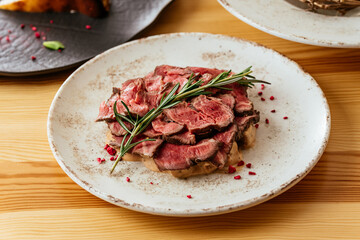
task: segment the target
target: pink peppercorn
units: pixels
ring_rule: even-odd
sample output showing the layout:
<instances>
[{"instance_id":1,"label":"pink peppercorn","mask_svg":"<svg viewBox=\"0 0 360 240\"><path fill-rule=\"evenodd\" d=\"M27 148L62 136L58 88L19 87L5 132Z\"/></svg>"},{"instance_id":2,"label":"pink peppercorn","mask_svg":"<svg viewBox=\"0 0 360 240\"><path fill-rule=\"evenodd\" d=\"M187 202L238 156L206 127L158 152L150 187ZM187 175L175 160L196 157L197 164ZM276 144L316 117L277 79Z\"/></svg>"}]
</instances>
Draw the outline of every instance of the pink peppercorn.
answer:
<instances>
[{"instance_id":1,"label":"pink peppercorn","mask_svg":"<svg viewBox=\"0 0 360 240\"><path fill-rule=\"evenodd\" d=\"M52 20L50 20L50 24L53 24L55 22Z\"/></svg>"},{"instance_id":2,"label":"pink peppercorn","mask_svg":"<svg viewBox=\"0 0 360 240\"><path fill-rule=\"evenodd\" d=\"M285 119L285 120L289 118L286 116L282 118Z\"/></svg>"},{"instance_id":3,"label":"pink peppercorn","mask_svg":"<svg viewBox=\"0 0 360 240\"><path fill-rule=\"evenodd\" d=\"M110 161L114 161L115 159L116 158L112 157L111 156Z\"/></svg>"},{"instance_id":4,"label":"pink peppercorn","mask_svg":"<svg viewBox=\"0 0 360 240\"><path fill-rule=\"evenodd\" d=\"M21 24L20 26L22 30L23 29L25 28L25 24Z\"/></svg>"},{"instance_id":5,"label":"pink peppercorn","mask_svg":"<svg viewBox=\"0 0 360 240\"><path fill-rule=\"evenodd\" d=\"M91 26L90 25L86 25L85 28L89 30L91 29Z\"/></svg>"},{"instance_id":6,"label":"pink peppercorn","mask_svg":"<svg viewBox=\"0 0 360 240\"><path fill-rule=\"evenodd\" d=\"M265 119L265 123L268 124L269 124L269 119Z\"/></svg>"},{"instance_id":7,"label":"pink peppercorn","mask_svg":"<svg viewBox=\"0 0 360 240\"><path fill-rule=\"evenodd\" d=\"M35 61L36 59L36 57L35 56L31 56L31 60Z\"/></svg>"},{"instance_id":8,"label":"pink peppercorn","mask_svg":"<svg viewBox=\"0 0 360 240\"><path fill-rule=\"evenodd\" d=\"M62 51L62 49L57 49L59 50L57 51L61 53Z\"/></svg>"},{"instance_id":9,"label":"pink peppercorn","mask_svg":"<svg viewBox=\"0 0 360 240\"><path fill-rule=\"evenodd\" d=\"M45 42L46 38L44 35L42 38Z\"/></svg>"},{"instance_id":10,"label":"pink peppercorn","mask_svg":"<svg viewBox=\"0 0 360 240\"><path fill-rule=\"evenodd\" d=\"M249 175L256 175L256 173L251 171L249 171Z\"/></svg>"},{"instance_id":11,"label":"pink peppercorn","mask_svg":"<svg viewBox=\"0 0 360 240\"><path fill-rule=\"evenodd\" d=\"M105 162L105 161L104 157L103 159L99 158L97 158L97 160L100 164L104 162Z\"/></svg>"},{"instance_id":12,"label":"pink peppercorn","mask_svg":"<svg viewBox=\"0 0 360 240\"><path fill-rule=\"evenodd\" d=\"M106 149L109 154L113 156L116 154L116 150L114 148L110 147L109 147Z\"/></svg>"},{"instance_id":13,"label":"pink peppercorn","mask_svg":"<svg viewBox=\"0 0 360 240\"><path fill-rule=\"evenodd\" d=\"M240 177L242 176L238 175L233 177L235 178L233 179L238 180L242 178Z\"/></svg>"},{"instance_id":14,"label":"pink peppercorn","mask_svg":"<svg viewBox=\"0 0 360 240\"><path fill-rule=\"evenodd\" d=\"M265 101L265 97L264 99L262 96L261 101Z\"/></svg>"},{"instance_id":15,"label":"pink peppercorn","mask_svg":"<svg viewBox=\"0 0 360 240\"><path fill-rule=\"evenodd\" d=\"M248 168L251 168L252 164L250 163L246 164L247 169Z\"/></svg>"},{"instance_id":16,"label":"pink peppercorn","mask_svg":"<svg viewBox=\"0 0 360 240\"><path fill-rule=\"evenodd\" d=\"M151 185L153 185L153 182L150 182Z\"/></svg>"},{"instance_id":17,"label":"pink peppercorn","mask_svg":"<svg viewBox=\"0 0 360 240\"><path fill-rule=\"evenodd\" d=\"M39 32L35 32L35 36L36 38L40 38L40 36L41 36Z\"/></svg>"},{"instance_id":18,"label":"pink peppercorn","mask_svg":"<svg viewBox=\"0 0 360 240\"><path fill-rule=\"evenodd\" d=\"M259 97L260 96L264 93L260 91L261 92L258 92Z\"/></svg>"},{"instance_id":19,"label":"pink peppercorn","mask_svg":"<svg viewBox=\"0 0 360 240\"><path fill-rule=\"evenodd\" d=\"M228 173L231 173L229 174L236 172L236 168L230 165L229 165L228 169Z\"/></svg>"},{"instance_id":20,"label":"pink peppercorn","mask_svg":"<svg viewBox=\"0 0 360 240\"><path fill-rule=\"evenodd\" d=\"M187 198L191 199L193 197L191 195L187 195Z\"/></svg>"},{"instance_id":21,"label":"pink peppercorn","mask_svg":"<svg viewBox=\"0 0 360 240\"><path fill-rule=\"evenodd\" d=\"M275 99L273 95L272 97L271 95L270 100L274 100Z\"/></svg>"},{"instance_id":22,"label":"pink peppercorn","mask_svg":"<svg viewBox=\"0 0 360 240\"><path fill-rule=\"evenodd\" d=\"M6 36L6 41L9 42L10 42L10 40L9 36Z\"/></svg>"},{"instance_id":23,"label":"pink peppercorn","mask_svg":"<svg viewBox=\"0 0 360 240\"><path fill-rule=\"evenodd\" d=\"M273 113L277 112L276 111L275 109L270 111Z\"/></svg>"},{"instance_id":24,"label":"pink peppercorn","mask_svg":"<svg viewBox=\"0 0 360 240\"><path fill-rule=\"evenodd\" d=\"M109 146L107 143L104 148L105 149L107 149Z\"/></svg>"},{"instance_id":25,"label":"pink peppercorn","mask_svg":"<svg viewBox=\"0 0 360 240\"><path fill-rule=\"evenodd\" d=\"M237 165L238 166L243 166L245 164L244 161L240 161Z\"/></svg>"},{"instance_id":26,"label":"pink peppercorn","mask_svg":"<svg viewBox=\"0 0 360 240\"><path fill-rule=\"evenodd\" d=\"M265 86L264 84L261 84L261 90L264 90Z\"/></svg>"},{"instance_id":27,"label":"pink peppercorn","mask_svg":"<svg viewBox=\"0 0 360 240\"><path fill-rule=\"evenodd\" d=\"M255 124L255 128L258 128L259 126L259 124Z\"/></svg>"},{"instance_id":28,"label":"pink peppercorn","mask_svg":"<svg viewBox=\"0 0 360 240\"><path fill-rule=\"evenodd\" d=\"M37 29L34 25L34 27L32 27L32 29L34 32L38 30Z\"/></svg>"},{"instance_id":29,"label":"pink peppercorn","mask_svg":"<svg viewBox=\"0 0 360 240\"><path fill-rule=\"evenodd\" d=\"M129 182L130 182L130 178L128 177L126 177L126 181Z\"/></svg>"}]
</instances>

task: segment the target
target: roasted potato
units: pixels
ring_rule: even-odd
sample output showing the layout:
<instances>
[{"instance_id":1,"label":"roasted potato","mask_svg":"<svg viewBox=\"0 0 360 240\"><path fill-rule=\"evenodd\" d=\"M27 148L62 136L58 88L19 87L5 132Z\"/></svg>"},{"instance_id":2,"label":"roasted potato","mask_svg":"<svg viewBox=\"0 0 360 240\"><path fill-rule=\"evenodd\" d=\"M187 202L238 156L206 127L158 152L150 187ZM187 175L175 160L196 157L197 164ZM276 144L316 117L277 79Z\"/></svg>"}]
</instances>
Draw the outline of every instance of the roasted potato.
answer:
<instances>
[{"instance_id":1,"label":"roasted potato","mask_svg":"<svg viewBox=\"0 0 360 240\"><path fill-rule=\"evenodd\" d=\"M83 14L87 15L91 17L100 17L105 15L109 10L109 0L7 0L3 1L0 1L0 9L3 9L12 11L35 12L46 12L50 11L57 12L68 12L74 10Z\"/></svg>"}]
</instances>

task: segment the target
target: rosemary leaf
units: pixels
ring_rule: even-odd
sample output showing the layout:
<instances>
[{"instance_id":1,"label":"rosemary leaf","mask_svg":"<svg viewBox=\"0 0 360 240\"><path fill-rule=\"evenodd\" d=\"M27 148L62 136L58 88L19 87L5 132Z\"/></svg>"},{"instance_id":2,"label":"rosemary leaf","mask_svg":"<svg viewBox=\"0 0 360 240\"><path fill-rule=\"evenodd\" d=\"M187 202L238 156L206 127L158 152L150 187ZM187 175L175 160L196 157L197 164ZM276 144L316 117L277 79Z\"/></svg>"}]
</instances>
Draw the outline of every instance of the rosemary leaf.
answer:
<instances>
[{"instance_id":1,"label":"rosemary leaf","mask_svg":"<svg viewBox=\"0 0 360 240\"><path fill-rule=\"evenodd\" d=\"M140 120L141 121L142 121L147 118L150 114L151 114L156 110L153 108L143 116Z\"/></svg>"},{"instance_id":2,"label":"rosemary leaf","mask_svg":"<svg viewBox=\"0 0 360 240\"><path fill-rule=\"evenodd\" d=\"M231 91L232 89L231 88L221 87L215 87L219 89Z\"/></svg>"},{"instance_id":3,"label":"rosemary leaf","mask_svg":"<svg viewBox=\"0 0 360 240\"><path fill-rule=\"evenodd\" d=\"M131 121L134 122L133 118L132 117L129 109L127 105L122 101L121 102L127 111L128 114Z\"/></svg>"},{"instance_id":4,"label":"rosemary leaf","mask_svg":"<svg viewBox=\"0 0 360 240\"><path fill-rule=\"evenodd\" d=\"M125 140L128 135L128 134L129 133L125 134L122 140L120 147L120 153L123 149L121 148L123 148Z\"/></svg>"},{"instance_id":5,"label":"rosemary leaf","mask_svg":"<svg viewBox=\"0 0 360 240\"><path fill-rule=\"evenodd\" d=\"M118 113L117 110L117 101L115 101L113 108L113 109L115 116L121 118L130 123L134 125L133 121L127 117L123 115Z\"/></svg>"},{"instance_id":6,"label":"rosemary leaf","mask_svg":"<svg viewBox=\"0 0 360 240\"><path fill-rule=\"evenodd\" d=\"M129 133L131 134L131 131L129 130L121 119L122 118L120 118L116 116L117 117L115 117L117 121L121 126L123 128Z\"/></svg>"},{"instance_id":7,"label":"rosemary leaf","mask_svg":"<svg viewBox=\"0 0 360 240\"><path fill-rule=\"evenodd\" d=\"M165 96L165 94L164 92L160 101L160 105L162 103Z\"/></svg>"},{"instance_id":8,"label":"rosemary leaf","mask_svg":"<svg viewBox=\"0 0 360 240\"><path fill-rule=\"evenodd\" d=\"M115 114L115 118L117 121L121 126L122 127L129 133L131 134L131 131L129 130L121 119L123 116L118 113L116 107L117 101L114 103L113 110ZM121 117L119 117L120 115Z\"/></svg>"},{"instance_id":9,"label":"rosemary leaf","mask_svg":"<svg viewBox=\"0 0 360 240\"><path fill-rule=\"evenodd\" d=\"M146 141L156 141L156 139L145 139L141 140L137 142L131 144L127 147L129 150L139 144Z\"/></svg>"},{"instance_id":10,"label":"rosemary leaf","mask_svg":"<svg viewBox=\"0 0 360 240\"><path fill-rule=\"evenodd\" d=\"M170 104L164 107L163 108L163 109L167 109L172 107L176 105L182 101L177 101L175 102Z\"/></svg>"},{"instance_id":11,"label":"rosemary leaf","mask_svg":"<svg viewBox=\"0 0 360 240\"><path fill-rule=\"evenodd\" d=\"M178 88L179 88L180 84L178 82L169 93L164 99L163 101L160 105L160 106L168 103L171 99L175 93Z\"/></svg>"}]
</instances>

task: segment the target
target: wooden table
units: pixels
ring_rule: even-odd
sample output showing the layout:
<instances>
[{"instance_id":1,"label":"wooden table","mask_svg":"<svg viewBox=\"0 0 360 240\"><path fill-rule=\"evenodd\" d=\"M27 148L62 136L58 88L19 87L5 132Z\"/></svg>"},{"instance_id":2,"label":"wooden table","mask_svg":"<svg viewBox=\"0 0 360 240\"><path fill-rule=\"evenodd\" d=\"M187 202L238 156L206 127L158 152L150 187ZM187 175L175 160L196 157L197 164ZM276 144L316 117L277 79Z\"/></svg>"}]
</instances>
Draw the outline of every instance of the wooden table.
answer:
<instances>
[{"instance_id":1,"label":"wooden table","mask_svg":"<svg viewBox=\"0 0 360 240\"><path fill-rule=\"evenodd\" d=\"M195 218L177 218L156 216L140 213L117 207L95 197L75 184L59 167L50 150L47 139L46 126L48 110L54 95L60 86L73 70L47 75L25 78L0 77L0 239L171 239L360 239L360 49L332 49L305 45L281 39L262 32L238 20L225 10L214 0L175 0L161 15L154 24L138 37L164 33L194 31L225 34L255 41L278 51L297 62L316 79L325 93L331 108L332 128L329 144L320 161L307 177L290 190L270 201L249 209L219 216Z\"/></svg>"}]
</instances>

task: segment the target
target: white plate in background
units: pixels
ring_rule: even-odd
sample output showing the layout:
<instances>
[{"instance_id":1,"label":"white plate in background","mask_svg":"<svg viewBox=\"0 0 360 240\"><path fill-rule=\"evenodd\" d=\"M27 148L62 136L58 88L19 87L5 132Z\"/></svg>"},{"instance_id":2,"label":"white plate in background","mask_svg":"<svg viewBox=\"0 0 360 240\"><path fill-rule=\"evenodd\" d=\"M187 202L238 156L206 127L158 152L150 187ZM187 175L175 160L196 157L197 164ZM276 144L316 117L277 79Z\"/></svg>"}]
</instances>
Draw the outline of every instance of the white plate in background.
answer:
<instances>
[{"instance_id":1,"label":"white plate in background","mask_svg":"<svg viewBox=\"0 0 360 240\"><path fill-rule=\"evenodd\" d=\"M322 14L326 11L318 11L321 13L310 12L305 9L303 4L295 0L217 0L221 5L232 14L246 23L258 29L278 37L293 41L313 45L329 47L350 48L360 48L360 7L354 9L348 12L343 16L334 16L334 10L326 14Z\"/></svg>"}]
</instances>

